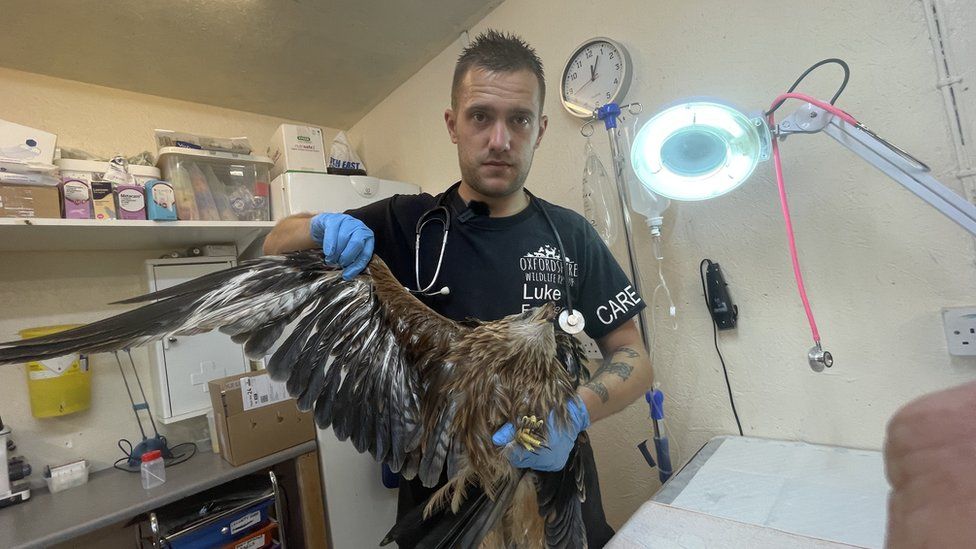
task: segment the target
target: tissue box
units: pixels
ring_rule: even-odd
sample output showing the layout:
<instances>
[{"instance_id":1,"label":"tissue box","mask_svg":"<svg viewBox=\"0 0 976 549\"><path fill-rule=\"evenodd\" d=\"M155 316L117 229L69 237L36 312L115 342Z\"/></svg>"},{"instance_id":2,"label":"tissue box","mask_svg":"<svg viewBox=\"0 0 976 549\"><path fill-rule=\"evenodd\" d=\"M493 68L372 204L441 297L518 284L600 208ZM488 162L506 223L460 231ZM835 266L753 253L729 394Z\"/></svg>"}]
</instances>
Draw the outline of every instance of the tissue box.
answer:
<instances>
[{"instance_id":1,"label":"tissue box","mask_svg":"<svg viewBox=\"0 0 976 549\"><path fill-rule=\"evenodd\" d=\"M215 433L210 434L218 438L221 455L231 464L237 466L314 439L316 432L312 412L299 412L295 399L288 396L283 383L273 382L265 371L256 371L210 381L208 387L214 412Z\"/></svg>"},{"instance_id":2,"label":"tissue box","mask_svg":"<svg viewBox=\"0 0 976 549\"><path fill-rule=\"evenodd\" d=\"M324 150L322 130L315 127L287 124L281 124L276 131L267 150L269 158L275 163L271 169L271 178L277 177L280 173L297 171L303 172L326 173L327 169Z\"/></svg>"},{"instance_id":3,"label":"tissue box","mask_svg":"<svg viewBox=\"0 0 976 549\"><path fill-rule=\"evenodd\" d=\"M236 221L270 221L269 176L272 161L266 157L173 147L162 147L159 152L158 166L162 173L162 178L173 186L176 197L176 210L180 220Z\"/></svg>"},{"instance_id":4,"label":"tissue box","mask_svg":"<svg viewBox=\"0 0 976 549\"><path fill-rule=\"evenodd\" d=\"M10 161L20 163L52 164L54 157L57 136L48 132L2 120L0 120L0 161Z\"/></svg>"}]
</instances>

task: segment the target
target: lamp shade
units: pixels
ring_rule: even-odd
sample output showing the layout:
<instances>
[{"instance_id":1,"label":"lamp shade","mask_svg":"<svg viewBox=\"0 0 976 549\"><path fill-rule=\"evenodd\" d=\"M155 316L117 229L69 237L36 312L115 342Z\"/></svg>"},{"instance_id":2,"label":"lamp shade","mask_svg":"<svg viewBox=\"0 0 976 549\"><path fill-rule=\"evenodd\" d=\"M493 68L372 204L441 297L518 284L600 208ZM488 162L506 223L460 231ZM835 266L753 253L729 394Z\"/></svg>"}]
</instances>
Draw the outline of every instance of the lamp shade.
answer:
<instances>
[{"instance_id":1,"label":"lamp shade","mask_svg":"<svg viewBox=\"0 0 976 549\"><path fill-rule=\"evenodd\" d=\"M655 115L637 133L631 151L631 160L635 174L647 188L653 192L672 199L688 201L712 198L729 192L746 180L753 172L758 163L769 158L770 133L763 117L750 117L727 105L713 101L689 101L668 108Z\"/></svg>"}]
</instances>

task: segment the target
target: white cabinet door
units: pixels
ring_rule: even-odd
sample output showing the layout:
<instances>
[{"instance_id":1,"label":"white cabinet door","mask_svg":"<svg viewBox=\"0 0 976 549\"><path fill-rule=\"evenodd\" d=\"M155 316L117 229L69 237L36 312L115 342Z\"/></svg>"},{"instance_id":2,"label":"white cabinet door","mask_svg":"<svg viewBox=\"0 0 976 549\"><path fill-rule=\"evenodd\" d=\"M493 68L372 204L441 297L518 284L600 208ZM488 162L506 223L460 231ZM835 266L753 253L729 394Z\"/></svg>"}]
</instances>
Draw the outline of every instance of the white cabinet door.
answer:
<instances>
[{"instance_id":1,"label":"white cabinet door","mask_svg":"<svg viewBox=\"0 0 976 549\"><path fill-rule=\"evenodd\" d=\"M191 336L177 336L155 344L154 355L154 377L158 388L157 395L162 400L159 413L163 420L175 421L206 413L212 407L207 387L208 381L244 372L249 368L242 345L233 343L228 335L215 331ZM233 266L233 261L196 262L177 264L150 264L151 288L161 290L209 273Z\"/></svg>"}]
</instances>

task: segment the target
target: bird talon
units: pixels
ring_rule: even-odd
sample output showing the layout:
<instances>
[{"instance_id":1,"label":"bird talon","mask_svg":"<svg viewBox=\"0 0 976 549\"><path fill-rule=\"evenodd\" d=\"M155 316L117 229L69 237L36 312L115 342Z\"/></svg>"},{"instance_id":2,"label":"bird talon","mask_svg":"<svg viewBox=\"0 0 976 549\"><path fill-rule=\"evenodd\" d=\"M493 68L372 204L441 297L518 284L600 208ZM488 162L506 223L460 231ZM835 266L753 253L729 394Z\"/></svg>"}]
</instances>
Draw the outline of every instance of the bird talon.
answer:
<instances>
[{"instance_id":1,"label":"bird talon","mask_svg":"<svg viewBox=\"0 0 976 549\"><path fill-rule=\"evenodd\" d=\"M520 445L526 450L535 454L539 448L544 447L544 434L542 427L544 424L543 420L534 415L523 415L516 422L518 428L516 433L515 442Z\"/></svg>"}]
</instances>

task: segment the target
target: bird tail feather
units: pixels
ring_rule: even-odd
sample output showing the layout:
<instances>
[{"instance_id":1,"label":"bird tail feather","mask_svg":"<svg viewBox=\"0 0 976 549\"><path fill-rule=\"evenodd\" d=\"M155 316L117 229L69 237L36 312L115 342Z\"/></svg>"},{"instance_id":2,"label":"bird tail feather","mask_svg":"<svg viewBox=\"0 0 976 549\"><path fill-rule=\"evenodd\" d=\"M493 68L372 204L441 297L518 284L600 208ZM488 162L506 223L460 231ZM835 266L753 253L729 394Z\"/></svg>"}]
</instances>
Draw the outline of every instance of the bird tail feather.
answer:
<instances>
[{"instance_id":1,"label":"bird tail feather","mask_svg":"<svg viewBox=\"0 0 976 549\"><path fill-rule=\"evenodd\" d=\"M385 546L394 541L401 545L412 545L418 549L442 549L460 547L478 547L485 538L493 529L510 505L525 471L521 469L517 474L508 476L496 490L496 496L493 500L479 487L470 487L469 492L457 512L452 511L449 506L442 506L429 515L425 512L429 502L422 502L400 518L381 543Z\"/></svg>"}]
</instances>

